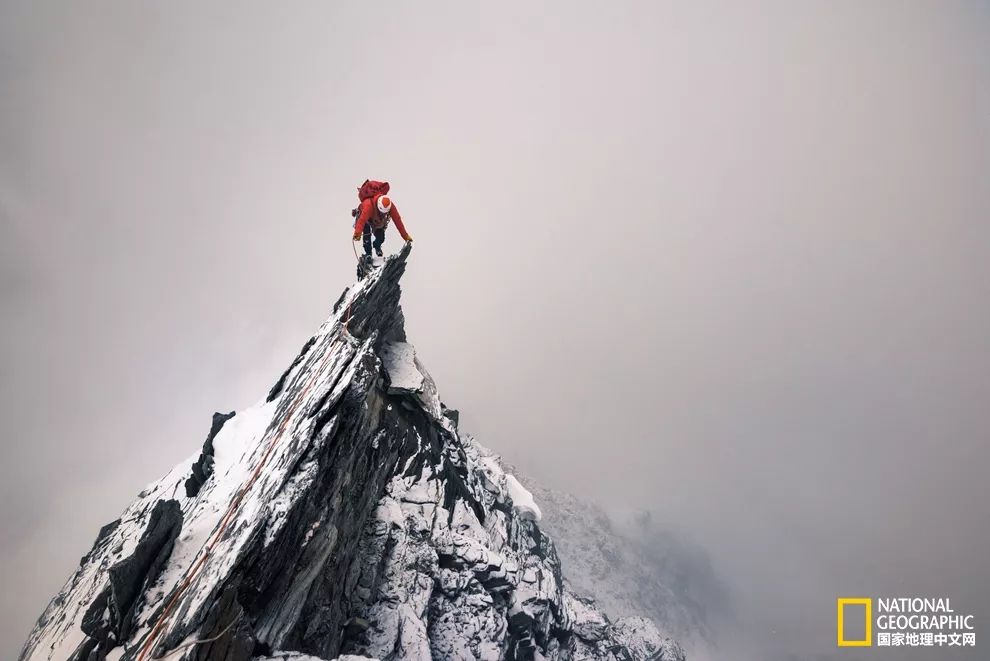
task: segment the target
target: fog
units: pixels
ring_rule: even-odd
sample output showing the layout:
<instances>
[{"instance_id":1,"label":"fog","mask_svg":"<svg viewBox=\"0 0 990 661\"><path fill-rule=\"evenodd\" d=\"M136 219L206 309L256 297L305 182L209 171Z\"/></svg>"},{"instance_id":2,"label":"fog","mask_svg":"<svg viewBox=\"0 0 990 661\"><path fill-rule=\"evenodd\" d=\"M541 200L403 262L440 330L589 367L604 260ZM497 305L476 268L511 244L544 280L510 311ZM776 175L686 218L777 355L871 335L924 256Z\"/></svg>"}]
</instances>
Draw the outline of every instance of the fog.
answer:
<instances>
[{"instance_id":1,"label":"fog","mask_svg":"<svg viewBox=\"0 0 990 661\"><path fill-rule=\"evenodd\" d=\"M202 445L213 411L244 408L263 396L354 275L350 210L364 178L387 179L415 244L403 286L408 335L464 427L542 483L618 508L651 510L654 519L705 550L732 591L736 623L723 635L721 659L827 658L834 653L836 596L944 596L984 624L990 614L986 475L990 460L990 6L981 2L856 2L391 3L1 2L0 12L0 413L5 423L0 481L0 655L14 656L36 618L105 524L144 486Z\"/></svg>"}]
</instances>

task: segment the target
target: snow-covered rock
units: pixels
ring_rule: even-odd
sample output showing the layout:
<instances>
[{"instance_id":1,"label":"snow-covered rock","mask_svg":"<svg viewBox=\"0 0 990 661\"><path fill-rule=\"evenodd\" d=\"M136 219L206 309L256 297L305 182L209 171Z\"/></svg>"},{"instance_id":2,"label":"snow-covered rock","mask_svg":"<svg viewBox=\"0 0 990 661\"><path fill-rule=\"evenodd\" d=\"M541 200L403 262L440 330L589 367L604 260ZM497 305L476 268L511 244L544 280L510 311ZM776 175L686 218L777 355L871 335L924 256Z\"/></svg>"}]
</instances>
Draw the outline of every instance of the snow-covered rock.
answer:
<instances>
[{"instance_id":1,"label":"snow-covered rock","mask_svg":"<svg viewBox=\"0 0 990 661\"><path fill-rule=\"evenodd\" d=\"M385 344L382 351L382 357L384 368L389 380L388 392L392 394L409 393L417 393L422 391L424 383L424 377L417 367L415 349L412 345L406 342L395 342Z\"/></svg>"},{"instance_id":2,"label":"snow-covered rock","mask_svg":"<svg viewBox=\"0 0 990 661\"><path fill-rule=\"evenodd\" d=\"M663 633L677 639L689 652L688 657L722 657L717 647L719 628L732 621L729 590L716 574L706 552L654 522L648 512L607 512L596 504L569 494L543 487L530 478L517 473L540 504L543 514L541 528L553 538L565 570L567 588L582 596L593 597L595 606L614 620L639 615L649 617Z\"/></svg>"},{"instance_id":3,"label":"snow-covered rock","mask_svg":"<svg viewBox=\"0 0 990 661\"><path fill-rule=\"evenodd\" d=\"M327 660L307 654L303 654L294 652L277 652L269 656L263 656L255 657L253 661L379 661L371 658L355 655L343 655L331 660Z\"/></svg>"},{"instance_id":4,"label":"snow-covered rock","mask_svg":"<svg viewBox=\"0 0 990 661\"><path fill-rule=\"evenodd\" d=\"M509 496L513 503L514 511L521 517L538 522L542 519L542 513L533 496L512 474L505 474L505 481Z\"/></svg>"},{"instance_id":5,"label":"snow-covered rock","mask_svg":"<svg viewBox=\"0 0 990 661\"><path fill-rule=\"evenodd\" d=\"M609 630L610 624L605 614L596 607L593 599L586 597L581 597L568 593L565 597L568 607L573 614L572 629L577 636L589 643L595 643L605 638Z\"/></svg>"},{"instance_id":6,"label":"snow-covered rock","mask_svg":"<svg viewBox=\"0 0 990 661\"><path fill-rule=\"evenodd\" d=\"M678 658L684 654L679 646L669 638L660 634L652 622L646 618L640 617L630 617L620 619L615 623L609 632L613 641L624 649L631 658L640 659L673 659Z\"/></svg>"},{"instance_id":7,"label":"snow-covered rock","mask_svg":"<svg viewBox=\"0 0 990 661\"><path fill-rule=\"evenodd\" d=\"M263 400L247 410L215 417L204 448L141 492L118 520L104 527L79 568L45 610L23 649L21 659L132 660L167 654L174 661L196 659L314 661L329 659L683 659L679 649L646 620L610 622L594 603L567 593L555 545L537 524L541 514L533 495L505 470L499 458L457 429L457 413L440 402L437 387L406 339L398 284L411 249L407 246L376 269L365 264L361 279L342 294L329 318Z\"/></svg>"}]
</instances>

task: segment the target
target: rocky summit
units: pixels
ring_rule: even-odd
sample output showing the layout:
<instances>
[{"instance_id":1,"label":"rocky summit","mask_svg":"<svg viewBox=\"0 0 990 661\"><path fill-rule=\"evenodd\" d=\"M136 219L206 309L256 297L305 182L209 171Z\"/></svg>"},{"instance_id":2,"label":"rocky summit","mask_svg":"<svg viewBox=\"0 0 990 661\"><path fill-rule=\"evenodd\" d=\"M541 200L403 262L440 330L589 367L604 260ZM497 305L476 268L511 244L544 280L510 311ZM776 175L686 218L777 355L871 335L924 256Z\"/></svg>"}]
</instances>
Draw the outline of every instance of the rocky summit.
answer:
<instances>
[{"instance_id":1,"label":"rocky summit","mask_svg":"<svg viewBox=\"0 0 990 661\"><path fill-rule=\"evenodd\" d=\"M103 527L77 570L39 618L21 653L21 659L123 660L313 660L342 658L409 659L509 659L684 660L682 649L642 616L610 620L590 598L573 596L565 587L560 559L550 538L540 529L540 505L494 454L458 430L458 414L441 403L435 384L406 337L398 287L412 248L408 246L375 268L363 267L360 279L341 295L331 314L260 403L240 412L214 415L204 447L144 490L117 520Z\"/></svg>"}]
</instances>

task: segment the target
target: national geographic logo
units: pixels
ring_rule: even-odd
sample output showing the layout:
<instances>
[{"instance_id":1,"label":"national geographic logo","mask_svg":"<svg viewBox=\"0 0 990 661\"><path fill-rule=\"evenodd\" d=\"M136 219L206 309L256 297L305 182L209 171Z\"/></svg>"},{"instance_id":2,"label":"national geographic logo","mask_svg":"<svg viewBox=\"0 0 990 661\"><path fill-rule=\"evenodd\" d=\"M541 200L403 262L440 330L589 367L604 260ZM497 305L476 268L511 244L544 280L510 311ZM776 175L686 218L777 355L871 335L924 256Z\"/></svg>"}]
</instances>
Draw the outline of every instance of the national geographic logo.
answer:
<instances>
[{"instance_id":1,"label":"national geographic logo","mask_svg":"<svg viewBox=\"0 0 990 661\"><path fill-rule=\"evenodd\" d=\"M895 598L843 597L837 599L836 623L837 647L975 647L976 641L973 616L969 614L958 614L954 611L948 598L899 597Z\"/></svg>"},{"instance_id":2,"label":"national geographic logo","mask_svg":"<svg viewBox=\"0 0 990 661\"><path fill-rule=\"evenodd\" d=\"M837 598L837 647L868 647L872 645L872 634L871 630L872 618L872 599L860 597ZM855 612L859 608L849 608L854 622L863 622L863 635L852 634L853 639L846 638L846 615L847 607L858 607L863 606L864 612L862 619L856 618Z\"/></svg>"}]
</instances>

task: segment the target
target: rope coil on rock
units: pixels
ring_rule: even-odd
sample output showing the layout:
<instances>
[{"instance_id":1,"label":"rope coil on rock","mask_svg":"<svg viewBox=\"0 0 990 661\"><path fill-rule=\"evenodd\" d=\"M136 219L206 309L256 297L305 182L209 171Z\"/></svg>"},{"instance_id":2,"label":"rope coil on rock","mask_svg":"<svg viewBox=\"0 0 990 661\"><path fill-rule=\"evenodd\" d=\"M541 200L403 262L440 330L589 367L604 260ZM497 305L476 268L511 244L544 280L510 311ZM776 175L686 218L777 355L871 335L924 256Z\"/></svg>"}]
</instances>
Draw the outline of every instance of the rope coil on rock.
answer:
<instances>
[{"instance_id":1,"label":"rope coil on rock","mask_svg":"<svg viewBox=\"0 0 990 661\"><path fill-rule=\"evenodd\" d=\"M238 614L217 634L208 638L194 640L177 646L177 647L159 656L152 655L152 658L159 660L166 659L185 649L199 645L215 642L220 639L229 632L234 625L239 621L240 617Z\"/></svg>"}]
</instances>

